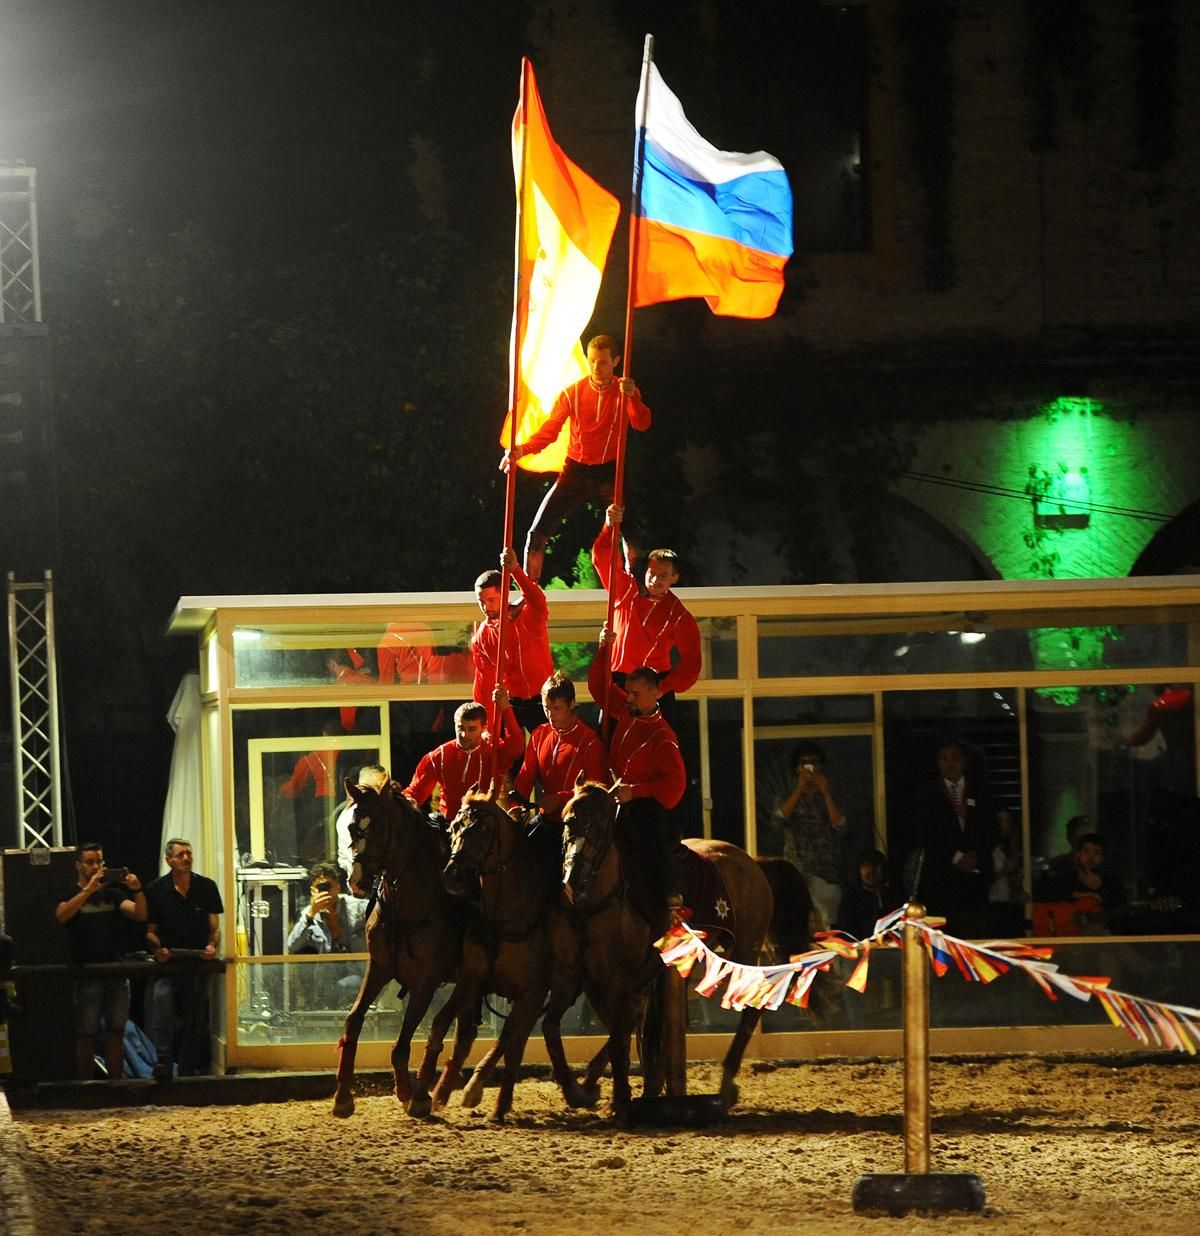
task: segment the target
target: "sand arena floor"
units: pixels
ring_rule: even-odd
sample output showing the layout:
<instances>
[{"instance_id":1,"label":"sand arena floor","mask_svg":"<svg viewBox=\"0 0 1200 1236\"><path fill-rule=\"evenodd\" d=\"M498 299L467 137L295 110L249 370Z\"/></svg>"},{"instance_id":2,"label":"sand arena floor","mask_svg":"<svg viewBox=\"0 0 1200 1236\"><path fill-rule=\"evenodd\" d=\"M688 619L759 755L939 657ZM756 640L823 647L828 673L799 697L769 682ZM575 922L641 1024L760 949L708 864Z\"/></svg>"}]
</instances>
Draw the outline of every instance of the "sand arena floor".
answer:
<instances>
[{"instance_id":1,"label":"sand arena floor","mask_svg":"<svg viewBox=\"0 0 1200 1236\"><path fill-rule=\"evenodd\" d=\"M741 1103L727 1123L701 1130L621 1129L597 1114L566 1111L553 1084L533 1078L520 1082L510 1123L496 1128L486 1118L494 1092L474 1114L455 1103L428 1123L415 1121L388 1095L368 1092L349 1121L333 1120L327 1102L299 1101L217 1108L148 1107L81 1112L17 1112L26 1176L43 1234L120 1231L434 1233L518 1231L534 1233L868 1232L969 1229L991 1233L1145 1231L1160 1236L1193 1236L1200 1228L1200 1064L1174 1059L1077 1063L1011 1058L994 1061L934 1061L934 1170L976 1172L987 1190L985 1215L894 1219L855 1215L849 1199L859 1173L902 1171L902 1068L894 1061L756 1067L744 1074ZM688 1085L694 1094L716 1089L715 1066L692 1066Z\"/></svg>"}]
</instances>

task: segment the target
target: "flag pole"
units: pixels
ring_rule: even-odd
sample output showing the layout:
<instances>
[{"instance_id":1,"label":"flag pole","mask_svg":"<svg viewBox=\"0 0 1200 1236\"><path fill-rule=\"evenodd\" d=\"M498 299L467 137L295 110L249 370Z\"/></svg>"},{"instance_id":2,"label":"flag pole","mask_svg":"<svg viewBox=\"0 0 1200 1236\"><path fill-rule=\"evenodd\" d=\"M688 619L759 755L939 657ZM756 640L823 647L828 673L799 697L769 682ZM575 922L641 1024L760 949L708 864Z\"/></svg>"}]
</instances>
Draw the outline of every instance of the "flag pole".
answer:
<instances>
[{"instance_id":1,"label":"flag pole","mask_svg":"<svg viewBox=\"0 0 1200 1236\"><path fill-rule=\"evenodd\" d=\"M522 286L523 231L522 207L526 189L530 61L523 56L518 111L520 126L520 141L517 158L514 251L513 318L508 396L509 412L509 452L516 446L522 340L522 303L529 289ZM501 684L509 606L510 572L506 563L501 572L501 604L497 637L496 668L492 689ZM506 476L506 491L503 544L506 549L512 549L516 504L517 468L511 454ZM500 707L493 701L489 705L492 740L492 767L490 780L494 788L499 775L499 757L503 716Z\"/></svg>"},{"instance_id":2,"label":"flag pole","mask_svg":"<svg viewBox=\"0 0 1200 1236\"><path fill-rule=\"evenodd\" d=\"M624 333L622 374L629 375L632 369L634 318L640 230L637 223L640 213L646 118L649 90L649 69L653 59L654 37L648 32L645 36L640 84L641 113L636 117L635 143L631 192L627 293ZM621 553L621 522L617 521L612 528L612 548L607 582L608 600L606 624L610 633L609 658L605 676L605 699L596 702L605 713L606 730L612 718L606 716L612 676L612 660L615 649L613 634L618 558ZM621 390L618 405L618 429L613 498L613 505L624 506L624 473L627 436L627 398Z\"/></svg>"}]
</instances>

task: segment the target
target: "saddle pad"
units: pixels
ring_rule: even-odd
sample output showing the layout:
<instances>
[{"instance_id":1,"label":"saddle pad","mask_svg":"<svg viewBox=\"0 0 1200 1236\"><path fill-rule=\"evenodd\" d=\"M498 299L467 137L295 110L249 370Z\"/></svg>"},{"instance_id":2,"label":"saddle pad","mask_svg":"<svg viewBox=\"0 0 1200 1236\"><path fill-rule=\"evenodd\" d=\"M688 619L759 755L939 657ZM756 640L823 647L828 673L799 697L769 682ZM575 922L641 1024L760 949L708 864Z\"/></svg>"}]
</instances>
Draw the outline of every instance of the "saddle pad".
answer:
<instances>
[{"instance_id":1,"label":"saddle pad","mask_svg":"<svg viewBox=\"0 0 1200 1236\"><path fill-rule=\"evenodd\" d=\"M688 919L690 926L706 932L706 945L715 952L724 952L736 936L736 923L734 909L716 865L685 845L682 866L685 904L692 912Z\"/></svg>"}]
</instances>

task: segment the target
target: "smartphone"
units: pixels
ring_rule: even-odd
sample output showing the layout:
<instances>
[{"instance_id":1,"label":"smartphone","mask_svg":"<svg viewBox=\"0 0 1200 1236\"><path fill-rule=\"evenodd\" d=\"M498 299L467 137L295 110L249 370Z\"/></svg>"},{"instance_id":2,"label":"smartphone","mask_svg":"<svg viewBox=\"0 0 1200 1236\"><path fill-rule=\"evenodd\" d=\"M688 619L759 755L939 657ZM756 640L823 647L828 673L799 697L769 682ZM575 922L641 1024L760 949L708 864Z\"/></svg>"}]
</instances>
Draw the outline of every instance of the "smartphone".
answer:
<instances>
[{"instance_id":1,"label":"smartphone","mask_svg":"<svg viewBox=\"0 0 1200 1236\"><path fill-rule=\"evenodd\" d=\"M810 763L803 764L804 769L810 773L815 771L815 765Z\"/></svg>"},{"instance_id":2,"label":"smartphone","mask_svg":"<svg viewBox=\"0 0 1200 1236\"><path fill-rule=\"evenodd\" d=\"M128 869L124 867L110 867L105 870L103 881L104 885L114 886L123 885L126 877L128 873Z\"/></svg>"},{"instance_id":3,"label":"smartphone","mask_svg":"<svg viewBox=\"0 0 1200 1236\"><path fill-rule=\"evenodd\" d=\"M321 893L325 893L330 891L332 887L330 880L322 880L317 882L316 887L317 891Z\"/></svg>"}]
</instances>

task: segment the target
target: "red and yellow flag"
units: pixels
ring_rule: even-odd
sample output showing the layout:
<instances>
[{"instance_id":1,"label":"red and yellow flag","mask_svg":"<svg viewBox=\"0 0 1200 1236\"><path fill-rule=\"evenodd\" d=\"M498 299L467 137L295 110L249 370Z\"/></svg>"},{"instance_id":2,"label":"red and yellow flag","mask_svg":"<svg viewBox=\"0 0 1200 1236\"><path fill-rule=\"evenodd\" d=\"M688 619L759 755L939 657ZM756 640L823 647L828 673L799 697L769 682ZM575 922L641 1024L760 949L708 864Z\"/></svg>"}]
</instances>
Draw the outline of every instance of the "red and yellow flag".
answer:
<instances>
[{"instance_id":1,"label":"red and yellow flag","mask_svg":"<svg viewBox=\"0 0 1200 1236\"><path fill-rule=\"evenodd\" d=\"M569 159L552 139L529 60L522 61L524 113L519 103L513 126L513 153L520 223L517 243L518 287L510 349L517 414L517 442L526 441L547 418L559 392L588 373L579 338L592 315L619 210L618 201ZM557 441L537 455L518 460L520 467L539 472L560 470L565 457L567 430L565 425ZM501 446L509 446L509 412L501 436ZM520 357L511 353L520 339Z\"/></svg>"}]
</instances>

